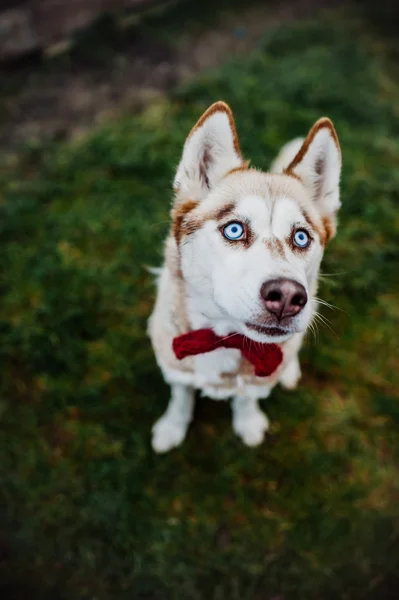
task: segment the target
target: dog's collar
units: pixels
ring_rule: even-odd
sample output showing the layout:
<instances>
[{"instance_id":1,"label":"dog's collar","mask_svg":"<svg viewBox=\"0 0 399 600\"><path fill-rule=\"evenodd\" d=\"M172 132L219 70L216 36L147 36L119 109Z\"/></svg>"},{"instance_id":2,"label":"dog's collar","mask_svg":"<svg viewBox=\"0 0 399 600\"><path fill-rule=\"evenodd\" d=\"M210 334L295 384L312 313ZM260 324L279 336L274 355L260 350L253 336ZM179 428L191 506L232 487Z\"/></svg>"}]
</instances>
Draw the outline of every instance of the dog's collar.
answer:
<instances>
[{"instance_id":1,"label":"dog's collar","mask_svg":"<svg viewBox=\"0 0 399 600\"><path fill-rule=\"evenodd\" d=\"M244 357L255 367L255 376L269 376L276 371L283 359L283 354L281 348L276 344L267 344L255 342L240 334L234 333L224 337L217 336L212 329L200 329L175 337L172 344L175 355L180 360L186 357L209 352L219 348L232 348L239 349Z\"/></svg>"}]
</instances>

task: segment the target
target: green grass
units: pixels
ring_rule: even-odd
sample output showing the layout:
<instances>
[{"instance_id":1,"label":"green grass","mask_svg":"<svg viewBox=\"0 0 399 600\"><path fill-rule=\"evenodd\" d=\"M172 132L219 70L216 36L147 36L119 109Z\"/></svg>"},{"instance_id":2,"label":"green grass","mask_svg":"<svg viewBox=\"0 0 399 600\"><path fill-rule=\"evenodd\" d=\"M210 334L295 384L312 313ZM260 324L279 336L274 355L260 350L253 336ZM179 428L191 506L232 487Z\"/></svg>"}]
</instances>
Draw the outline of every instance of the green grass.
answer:
<instances>
[{"instance_id":1,"label":"green grass","mask_svg":"<svg viewBox=\"0 0 399 600\"><path fill-rule=\"evenodd\" d=\"M206 76L138 116L109 124L81 143L27 149L16 166L4 166L1 173L0 260L1 449L1 495L4 509L7 556L0 571L4 587L20 597L114 600L224 599L233 600L394 598L399 562L399 427L397 338L398 316L399 90L382 59L374 56L367 36L356 26L335 22L302 24L270 32L257 53ZM302 354L304 381L295 394L277 389L265 404L273 426L268 441L257 450L245 449L231 431L229 405L202 399L185 445L164 457L150 452L150 428L168 401L168 391L157 368L144 329L154 298L154 286L144 266L160 263L171 198L170 182L186 133L207 105L221 97L232 104L244 152L258 166L265 169L283 142L303 133L324 113L334 120L343 148L342 210L338 235L328 248L325 260L321 297L342 309L326 314L335 333L323 327L317 345L311 336Z\"/></svg>"}]
</instances>

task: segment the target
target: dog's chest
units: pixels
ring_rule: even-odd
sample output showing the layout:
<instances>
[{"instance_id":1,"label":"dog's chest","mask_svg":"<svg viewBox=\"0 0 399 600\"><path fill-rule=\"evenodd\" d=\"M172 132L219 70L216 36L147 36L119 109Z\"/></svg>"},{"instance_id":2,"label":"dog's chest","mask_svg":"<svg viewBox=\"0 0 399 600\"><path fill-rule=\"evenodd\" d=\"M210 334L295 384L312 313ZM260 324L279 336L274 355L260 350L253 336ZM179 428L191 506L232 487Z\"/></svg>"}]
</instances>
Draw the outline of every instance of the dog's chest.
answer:
<instances>
[{"instance_id":1,"label":"dog's chest","mask_svg":"<svg viewBox=\"0 0 399 600\"><path fill-rule=\"evenodd\" d=\"M228 349L220 348L208 353L198 355L194 357L194 370L199 382L201 381L206 384L219 384L224 380L231 377L239 371L240 366L242 359L240 351L236 349Z\"/></svg>"},{"instance_id":2,"label":"dog's chest","mask_svg":"<svg viewBox=\"0 0 399 600\"><path fill-rule=\"evenodd\" d=\"M242 361L242 356L240 350L231 348L219 348L209 352L194 356L194 369L197 380L202 381L206 384L219 384L227 378L230 378L239 372ZM203 311L204 309L211 313L214 307L203 298L198 305L198 300L191 298L188 304L188 313L191 329L212 328L218 336L229 336L234 329L234 326L228 322L220 321L220 315L216 314L219 320L214 322L205 317Z\"/></svg>"},{"instance_id":3,"label":"dog's chest","mask_svg":"<svg viewBox=\"0 0 399 600\"><path fill-rule=\"evenodd\" d=\"M211 352L193 357L194 361L193 385L205 395L215 400L223 400L234 395L244 396L250 398L259 398L266 397L269 393L273 378L256 377L253 372L253 366L247 360L243 358L239 350L233 349L218 349Z\"/></svg>"}]
</instances>

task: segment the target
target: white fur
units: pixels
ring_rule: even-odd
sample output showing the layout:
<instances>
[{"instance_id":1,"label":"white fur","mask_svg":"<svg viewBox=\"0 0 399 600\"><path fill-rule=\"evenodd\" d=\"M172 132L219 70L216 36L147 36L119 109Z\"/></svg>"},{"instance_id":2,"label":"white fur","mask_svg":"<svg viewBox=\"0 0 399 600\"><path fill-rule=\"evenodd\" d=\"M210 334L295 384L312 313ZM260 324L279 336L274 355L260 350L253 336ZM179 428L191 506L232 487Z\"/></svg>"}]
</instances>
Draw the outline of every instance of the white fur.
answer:
<instances>
[{"instance_id":1,"label":"white fur","mask_svg":"<svg viewBox=\"0 0 399 600\"><path fill-rule=\"evenodd\" d=\"M301 372L299 360L296 355L287 365L280 375L280 382L284 388L288 390L292 390L296 388L301 377Z\"/></svg>"},{"instance_id":2,"label":"white fur","mask_svg":"<svg viewBox=\"0 0 399 600\"><path fill-rule=\"evenodd\" d=\"M267 431L269 424L267 417L259 408L257 399L249 399L246 397L236 396L233 400L233 429L247 446L256 446L263 442L265 432Z\"/></svg>"},{"instance_id":3,"label":"white fur","mask_svg":"<svg viewBox=\"0 0 399 600\"><path fill-rule=\"evenodd\" d=\"M153 434L152 445L154 450L159 453L167 452L174 447L179 446L185 437L189 424L191 420L194 406L194 391L192 387L175 383L172 387L172 395L166 412L155 424L153 428Z\"/></svg>"},{"instance_id":4,"label":"white fur","mask_svg":"<svg viewBox=\"0 0 399 600\"><path fill-rule=\"evenodd\" d=\"M193 390L197 389L215 399L233 398L233 429L248 446L261 444L268 425L267 418L258 406L258 399L267 397L278 380L288 389L295 389L301 374L298 353L305 332L314 314L318 274L324 248L316 231L311 245L305 253L295 251L288 241L294 227L309 229L305 214L322 229L322 218L334 219L339 203L340 152L328 126L322 126L314 136L302 160L295 168L296 178L281 173L290 165L302 146L302 140L295 139L283 148L272 167L274 175L253 170L228 172L243 164L224 104L193 130L186 142L176 176L177 203L195 199L200 205L194 209L195 217L202 224L197 230L182 239L179 250L172 238L169 245L182 277L174 275L170 260L166 262L159 277L157 302L150 323L150 332L159 365L166 380L172 386L172 398L165 414L154 426L153 447L157 452L163 452L180 444L186 433L193 412ZM171 353L171 341L175 335L200 328L210 328L222 337L236 331L255 341L283 344L284 361L278 372L269 378L257 378L241 372L242 353L234 349L220 349L178 362ZM248 327L247 323L258 323L271 318L260 295L261 286L265 281L282 277L295 280L305 287L309 300L301 312L287 321L284 333L278 338L259 333ZM248 223L252 232L252 241L249 247L228 244L221 234L220 225L210 215L213 211L234 204L234 213L227 218ZM187 325L176 325L176 297L183 304Z\"/></svg>"}]
</instances>

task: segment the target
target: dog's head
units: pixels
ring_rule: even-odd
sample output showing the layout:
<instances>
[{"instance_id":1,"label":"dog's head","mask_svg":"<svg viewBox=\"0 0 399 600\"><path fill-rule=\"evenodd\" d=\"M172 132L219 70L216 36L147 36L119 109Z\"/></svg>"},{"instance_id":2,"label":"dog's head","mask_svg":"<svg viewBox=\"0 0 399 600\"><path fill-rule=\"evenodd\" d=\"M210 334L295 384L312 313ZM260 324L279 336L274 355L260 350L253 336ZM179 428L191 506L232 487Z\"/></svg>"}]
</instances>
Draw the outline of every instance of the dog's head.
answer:
<instances>
[{"instance_id":1,"label":"dog's head","mask_svg":"<svg viewBox=\"0 0 399 600\"><path fill-rule=\"evenodd\" d=\"M325 245L335 232L337 211L339 207L339 184L341 165L340 147L332 122L325 117L315 123L305 140L295 140L285 147L275 162L270 174L250 168L242 156L231 110L224 102L218 102L207 110L192 130L186 140L174 183L176 198L172 214L174 235L179 251L180 269L190 295L202 299L205 313L212 302L217 314L238 331L255 340L266 342L283 342L293 334L305 331L313 315L318 272Z\"/></svg>"}]
</instances>

